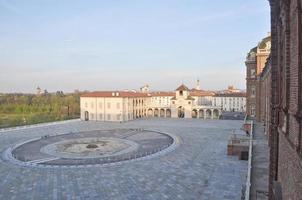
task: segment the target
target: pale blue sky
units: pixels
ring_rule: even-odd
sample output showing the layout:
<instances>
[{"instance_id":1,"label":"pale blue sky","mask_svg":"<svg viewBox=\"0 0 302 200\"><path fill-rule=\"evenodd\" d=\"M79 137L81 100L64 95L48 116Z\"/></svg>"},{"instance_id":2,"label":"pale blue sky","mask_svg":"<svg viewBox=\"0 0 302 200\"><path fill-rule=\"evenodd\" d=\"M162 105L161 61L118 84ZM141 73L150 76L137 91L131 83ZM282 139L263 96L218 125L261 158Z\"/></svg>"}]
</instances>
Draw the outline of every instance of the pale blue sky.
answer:
<instances>
[{"instance_id":1,"label":"pale blue sky","mask_svg":"<svg viewBox=\"0 0 302 200\"><path fill-rule=\"evenodd\" d=\"M147 83L155 90L174 90L182 81L192 88L199 77L203 89L222 89L231 84L239 88L245 89L245 67L244 62L246 54L262 38L266 36L270 28L269 21L269 6L267 0L232 0L228 1L216 0L103 0L0 0L0 92L34 92L38 85L51 91L62 90L71 92L75 89L88 90L135 89Z\"/></svg>"}]
</instances>

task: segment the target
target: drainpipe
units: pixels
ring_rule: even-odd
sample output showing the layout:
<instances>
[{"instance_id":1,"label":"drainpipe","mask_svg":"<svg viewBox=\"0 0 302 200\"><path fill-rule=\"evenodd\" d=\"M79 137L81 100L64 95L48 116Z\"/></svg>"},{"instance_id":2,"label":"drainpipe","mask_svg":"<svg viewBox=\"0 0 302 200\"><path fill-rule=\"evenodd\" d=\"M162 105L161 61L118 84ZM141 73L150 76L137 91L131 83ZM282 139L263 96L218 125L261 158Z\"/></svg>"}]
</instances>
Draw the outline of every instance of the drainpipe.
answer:
<instances>
[{"instance_id":1,"label":"drainpipe","mask_svg":"<svg viewBox=\"0 0 302 200\"><path fill-rule=\"evenodd\" d=\"M105 96L103 99L104 113L104 118L103 116L104 123L106 120L106 106L105 102L106 104L105 100Z\"/></svg>"},{"instance_id":2,"label":"drainpipe","mask_svg":"<svg viewBox=\"0 0 302 200\"><path fill-rule=\"evenodd\" d=\"M298 72L298 81L299 85L298 90L298 110L296 116L296 120L298 121L299 125L299 142L298 149L299 153L301 153L302 143L302 102L301 104L302 100L302 72L301 68L302 62L301 64L302 54L302 44L301 46L302 39L302 35L301 37L302 31L302 25L301 14L302 10L301 5L301 1L297 1L298 13L300 13L298 19L298 30L299 36L298 40L299 40L298 44L300 44L298 48L299 53L298 54L298 67L299 65Z\"/></svg>"},{"instance_id":3,"label":"drainpipe","mask_svg":"<svg viewBox=\"0 0 302 200\"><path fill-rule=\"evenodd\" d=\"M95 109L96 114L95 121L97 121L98 114L97 111L97 106L98 108L97 101L97 96L95 99L95 103L96 111Z\"/></svg>"}]
</instances>

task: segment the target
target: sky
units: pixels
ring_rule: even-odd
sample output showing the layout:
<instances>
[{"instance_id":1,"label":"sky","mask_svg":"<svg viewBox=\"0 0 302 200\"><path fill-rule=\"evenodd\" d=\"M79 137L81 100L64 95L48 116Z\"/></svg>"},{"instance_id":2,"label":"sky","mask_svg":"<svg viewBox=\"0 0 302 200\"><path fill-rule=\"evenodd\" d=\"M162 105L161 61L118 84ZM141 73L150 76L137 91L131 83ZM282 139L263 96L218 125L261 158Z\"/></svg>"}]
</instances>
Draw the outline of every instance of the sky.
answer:
<instances>
[{"instance_id":1,"label":"sky","mask_svg":"<svg viewBox=\"0 0 302 200\"><path fill-rule=\"evenodd\" d=\"M200 79L202 90L220 90L232 85L241 89L245 89L245 58L248 51L256 45L270 30L269 3L265 0L234 0L228 1L218 0L74 0L0 0L0 92L35 92L37 87L53 92L60 90L70 92L76 89L93 91L98 90L109 90L136 89L148 83L152 90L173 90L182 83L194 88L197 79Z\"/></svg>"}]
</instances>

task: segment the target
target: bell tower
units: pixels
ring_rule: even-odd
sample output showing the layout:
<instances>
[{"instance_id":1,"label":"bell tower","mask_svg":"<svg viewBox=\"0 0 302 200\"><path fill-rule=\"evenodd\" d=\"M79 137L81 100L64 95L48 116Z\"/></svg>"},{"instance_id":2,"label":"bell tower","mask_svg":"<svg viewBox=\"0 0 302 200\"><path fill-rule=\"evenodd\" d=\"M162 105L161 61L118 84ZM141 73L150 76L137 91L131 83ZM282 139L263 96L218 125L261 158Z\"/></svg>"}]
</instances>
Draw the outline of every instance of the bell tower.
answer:
<instances>
[{"instance_id":1,"label":"bell tower","mask_svg":"<svg viewBox=\"0 0 302 200\"><path fill-rule=\"evenodd\" d=\"M201 90L200 83L200 81L198 77L195 88L197 90Z\"/></svg>"}]
</instances>

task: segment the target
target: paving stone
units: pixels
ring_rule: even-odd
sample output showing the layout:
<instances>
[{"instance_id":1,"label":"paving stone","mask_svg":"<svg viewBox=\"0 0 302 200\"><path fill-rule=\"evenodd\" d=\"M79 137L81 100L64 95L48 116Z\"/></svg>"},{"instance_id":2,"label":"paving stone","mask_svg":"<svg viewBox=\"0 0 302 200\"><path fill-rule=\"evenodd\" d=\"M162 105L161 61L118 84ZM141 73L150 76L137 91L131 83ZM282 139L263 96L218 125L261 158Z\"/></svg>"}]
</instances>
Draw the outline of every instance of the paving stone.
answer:
<instances>
[{"instance_id":1,"label":"paving stone","mask_svg":"<svg viewBox=\"0 0 302 200\"><path fill-rule=\"evenodd\" d=\"M226 155L226 149L229 138L233 131L240 132L242 121L182 119L146 119L120 123L71 121L67 123L54 124L17 130L0 131L0 149L1 153L14 144L34 138L50 134L61 134L73 132L122 128L142 128L171 133L180 138L180 145L173 151L147 159L135 160L131 162L125 162L118 165L102 166L95 166L79 168L39 168L18 166L6 161L0 160L0 199L124 199L200 199L241 199L241 188L245 181L247 170L247 161L238 161L237 157L230 157Z\"/></svg>"}]
</instances>

